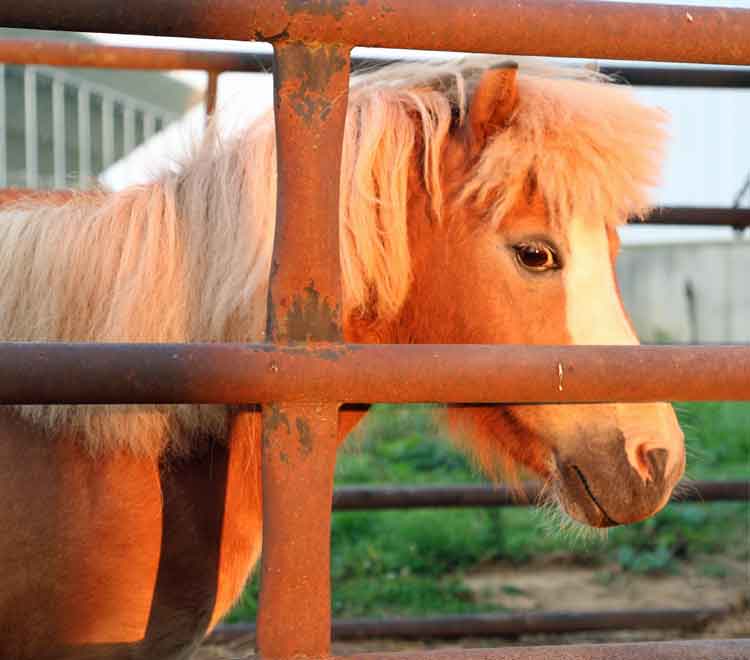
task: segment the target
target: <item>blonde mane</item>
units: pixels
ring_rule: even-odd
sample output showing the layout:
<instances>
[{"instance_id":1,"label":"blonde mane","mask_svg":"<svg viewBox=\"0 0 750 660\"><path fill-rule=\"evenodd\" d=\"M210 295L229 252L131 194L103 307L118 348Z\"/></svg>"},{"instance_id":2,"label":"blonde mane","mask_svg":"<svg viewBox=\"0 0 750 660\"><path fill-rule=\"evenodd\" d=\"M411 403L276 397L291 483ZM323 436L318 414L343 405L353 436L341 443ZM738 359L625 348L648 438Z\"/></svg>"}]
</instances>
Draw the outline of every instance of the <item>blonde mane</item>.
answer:
<instances>
[{"instance_id":1,"label":"blonde mane","mask_svg":"<svg viewBox=\"0 0 750 660\"><path fill-rule=\"evenodd\" d=\"M260 342L264 339L266 297L275 218L276 170L273 119L269 113L226 144L211 130L181 172L167 174L154 183L115 194L81 194L62 206L25 201L0 210L0 339L18 341L173 342L208 341ZM482 71L499 60L485 57L440 64L402 64L354 77L343 149L341 196L341 256L345 310L364 309L379 317L394 318L403 303L412 281L407 226L408 173L414 162L422 163L424 182L437 222L442 213L441 154L452 126L464 120L469 99ZM588 71L522 67L519 76L519 105L514 121L487 146L461 194L491 208L491 222L500 223L533 176L552 213L561 223L574 215L614 224L646 211L662 158L664 115L637 103L628 89L610 84ZM72 430L90 450L125 449L153 456L167 449L186 452L198 436L223 434L227 410L217 406L31 406L20 408L22 415L54 432Z\"/></svg>"}]
</instances>

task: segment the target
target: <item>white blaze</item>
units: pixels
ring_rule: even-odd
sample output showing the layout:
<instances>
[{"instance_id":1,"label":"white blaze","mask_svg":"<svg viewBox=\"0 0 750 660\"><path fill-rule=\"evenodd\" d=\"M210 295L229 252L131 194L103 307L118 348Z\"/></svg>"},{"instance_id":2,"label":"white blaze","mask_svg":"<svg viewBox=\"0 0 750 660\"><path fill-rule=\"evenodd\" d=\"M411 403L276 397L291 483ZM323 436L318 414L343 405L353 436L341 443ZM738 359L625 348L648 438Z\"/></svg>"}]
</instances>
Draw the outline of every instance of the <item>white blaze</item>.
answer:
<instances>
[{"instance_id":1,"label":"white blaze","mask_svg":"<svg viewBox=\"0 0 750 660\"><path fill-rule=\"evenodd\" d=\"M566 316L568 332L573 344L610 345L637 345L639 342L623 310L618 294L610 257L608 236L603 222L599 225L576 218L571 223L569 237L570 255L563 272L566 300ZM684 456L683 436L672 407L667 403L614 404L617 426L625 438L625 448L628 459L644 480L651 478L645 456L649 449L665 448L670 452L665 475L668 477Z\"/></svg>"},{"instance_id":2,"label":"white blaze","mask_svg":"<svg viewBox=\"0 0 750 660\"><path fill-rule=\"evenodd\" d=\"M569 236L570 256L563 272L566 297L566 313L568 330L573 344L630 345L635 345L639 343L624 314L617 291L610 257L608 236L603 222L599 226L575 217L571 224Z\"/></svg>"}]
</instances>

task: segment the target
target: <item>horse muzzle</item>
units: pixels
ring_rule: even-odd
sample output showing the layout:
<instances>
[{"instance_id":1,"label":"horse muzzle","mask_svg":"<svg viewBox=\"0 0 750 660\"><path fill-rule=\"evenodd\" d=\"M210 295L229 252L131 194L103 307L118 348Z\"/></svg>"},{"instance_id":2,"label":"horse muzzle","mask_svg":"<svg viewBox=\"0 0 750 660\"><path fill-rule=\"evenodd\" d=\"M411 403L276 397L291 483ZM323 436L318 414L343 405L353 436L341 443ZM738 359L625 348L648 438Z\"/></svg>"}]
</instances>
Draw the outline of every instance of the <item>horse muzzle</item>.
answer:
<instances>
[{"instance_id":1,"label":"horse muzzle","mask_svg":"<svg viewBox=\"0 0 750 660\"><path fill-rule=\"evenodd\" d=\"M628 459L622 434L617 432L603 442L589 441L577 451L555 455L556 470L558 477L558 498L566 512L574 519L593 527L607 527L632 523L648 518L664 507L684 470L684 451L677 461L670 460L669 449L655 448L645 451L641 458L643 464L636 470Z\"/></svg>"}]
</instances>

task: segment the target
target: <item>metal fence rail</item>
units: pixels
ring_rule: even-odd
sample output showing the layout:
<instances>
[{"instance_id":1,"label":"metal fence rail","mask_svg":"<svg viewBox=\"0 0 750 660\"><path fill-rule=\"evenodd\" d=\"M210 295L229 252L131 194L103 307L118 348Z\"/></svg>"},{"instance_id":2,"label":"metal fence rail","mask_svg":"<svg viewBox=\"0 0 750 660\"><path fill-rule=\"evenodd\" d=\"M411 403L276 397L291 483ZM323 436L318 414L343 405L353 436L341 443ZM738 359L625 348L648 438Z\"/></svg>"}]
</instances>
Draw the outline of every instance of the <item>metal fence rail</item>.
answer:
<instances>
[{"instance_id":1,"label":"metal fence rail","mask_svg":"<svg viewBox=\"0 0 750 660\"><path fill-rule=\"evenodd\" d=\"M645 220L647 224L670 225L687 225L730 226L739 230L750 227L750 209L738 208L685 207L663 207L655 209ZM641 221L635 220L633 224L637 224Z\"/></svg>"},{"instance_id":2,"label":"metal fence rail","mask_svg":"<svg viewBox=\"0 0 750 660\"><path fill-rule=\"evenodd\" d=\"M117 46L98 43L72 43L47 40L15 39L2 39L0 43L0 61L8 64L29 65L33 64L66 67L86 67L149 70L202 70L219 74L224 71L266 73L272 71L273 55L267 52L251 52L216 50L201 48L164 48ZM647 66L605 66L600 67L601 73L612 76L618 81L639 86L694 87L703 88L750 88L750 69L730 67L699 68ZM351 60L353 69L377 67L409 58L369 57L353 56Z\"/></svg>"},{"instance_id":3,"label":"metal fence rail","mask_svg":"<svg viewBox=\"0 0 750 660\"><path fill-rule=\"evenodd\" d=\"M333 493L333 511L460 507L491 507L530 506L538 502L542 488L537 482L524 482L517 488L498 486L469 484L442 486L413 486L409 487L379 486L355 486L339 487ZM694 502L733 501L750 501L750 481L737 480L733 481L707 481L685 482L677 487L678 495L672 500L673 504Z\"/></svg>"},{"instance_id":4,"label":"metal fence rail","mask_svg":"<svg viewBox=\"0 0 750 660\"><path fill-rule=\"evenodd\" d=\"M523 612L424 617L415 618L345 619L332 621L332 637L335 642L379 638L413 640L488 637L516 638L522 635L615 631L632 629L651 630L683 629L695 631L714 621L719 621L736 612L733 607L714 607L710 608L631 609L579 612ZM524 482L517 488L469 484L444 486L402 487L339 487L333 493L333 511L343 511L424 508L429 507L497 507L534 505L541 493L540 484L533 482ZM679 495L671 504L697 502L750 501L750 481L734 481L694 482L681 484L677 489ZM214 645L256 636L256 626L252 624L225 624L217 627L207 640Z\"/></svg>"},{"instance_id":5,"label":"metal fence rail","mask_svg":"<svg viewBox=\"0 0 750 660\"><path fill-rule=\"evenodd\" d=\"M611 346L607 347L499 345L326 344L318 347L227 344L96 344L62 343L0 343L0 401L13 404L158 403L271 403L281 400L294 404L333 400L338 403L405 402L495 403L537 403L750 400L750 346Z\"/></svg>"},{"instance_id":6,"label":"metal fence rail","mask_svg":"<svg viewBox=\"0 0 750 660\"><path fill-rule=\"evenodd\" d=\"M0 24L15 27L192 37L266 40L273 43L278 161L278 210L269 301L269 338L278 347L94 347L4 346L0 352L0 400L8 402L173 401L252 401L264 404L263 482L264 540L258 643L263 658L330 655L329 533L338 404L348 401L576 401L750 398L750 348L586 348L502 347L336 346L341 338L341 290L338 263L338 177L350 63L349 50L354 45L596 58L750 65L750 10L590 2L490 0L360 0L292 2L288 0L162 0L155 11L153 0L134 0L126 4L76 0L61 5L45 0L0 5ZM640 658L747 658L750 641L661 644L465 652L461 656L489 658ZM67 388L74 379L71 369L83 380L75 393L44 381L57 371ZM123 376L102 394L101 368ZM303 439L295 429L304 429L306 452L281 451ZM288 431L273 423L282 415L296 419ZM316 312L301 321L294 314L307 304ZM284 348L296 342L308 342L307 348ZM535 377L518 378L520 366ZM428 657L420 652L400 657Z\"/></svg>"},{"instance_id":7,"label":"metal fence rail","mask_svg":"<svg viewBox=\"0 0 750 660\"><path fill-rule=\"evenodd\" d=\"M0 205L27 195L35 188L38 178L34 164L36 151L32 137L36 134L34 113L27 115L27 134L32 166L27 173L28 191L20 189L3 189L3 110L2 67L7 64L154 70L204 70L207 74L205 104L207 116L213 114L217 103L219 75L224 72L270 72L274 57L271 53L233 52L206 49L148 48L109 45L98 43L73 43L48 40L5 39L0 42L0 106ZM742 88L750 86L750 69L738 68L687 69L670 67L607 66L600 71L628 84L655 86L688 87ZM729 226L739 230L750 226L750 209L724 208L665 207L655 209L645 220L650 224ZM78 92L79 151L80 155L79 186L85 188L90 180L89 108L92 89L90 84ZM145 140L155 132L155 120L160 111L137 107L131 108L128 99L101 87L97 93L103 98L115 95L115 101L125 108L125 152L134 139L134 124L137 113L142 116ZM65 170L60 131L55 131L55 187L61 189L65 183L61 174ZM393 59L352 57L352 68L369 68L390 63ZM67 82L58 71L37 68L30 71L53 77L60 88ZM105 160L113 155L111 121L107 121L105 141ZM62 104L59 99L54 106L58 125L62 125ZM114 106L111 102L106 108L113 112ZM164 117L161 124L173 118Z\"/></svg>"},{"instance_id":8,"label":"metal fence rail","mask_svg":"<svg viewBox=\"0 0 750 660\"><path fill-rule=\"evenodd\" d=\"M65 67L79 67L150 70L246 71L250 72L269 71L272 65L272 57L267 54L241 53L218 50L117 46L98 43L65 42L48 40L16 39L1 39L0 44L0 60L8 64L27 65L31 64Z\"/></svg>"},{"instance_id":9,"label":"metal fence rail","mask_svg":"<svg viewBox=\"0 0 750 660\"><path fill-rule=\"evenodd\" d=\"M283 42L309 42L347 44L363 46L573 57L750 65L750 12L745 9L612 2L547 0L470 0L462 3L449 0L345 0L334 2L290 2L283 0L214 0L208 3L197 0L161 0L158 12L149 0L133 0L125 5L94 0L73 0L62 5L46 0L32 0L22 3L4 3L0 10L0 25L13 27L167 36Z\"/></svg>"},{"instance_id":10,"label":"metal fence rail","mask_svg":"<svg viewBox=\"0 0 750 660\"><path fill-rule=\"evenodd\" d=\"M459 639L473 637L493 637L516 638L523 635L614 631L632 629L662 630L675 629L695 629L731 614L732 608L645 609L568 612L523 612L444 616L424 618L345 619L333 621L332 636L335 641L363 640L377 638L412 640L439 639ZM209 643L223 643L256 634L256 626L249 624L223 624L209 638Z\"/></svg>"}]
</instances>

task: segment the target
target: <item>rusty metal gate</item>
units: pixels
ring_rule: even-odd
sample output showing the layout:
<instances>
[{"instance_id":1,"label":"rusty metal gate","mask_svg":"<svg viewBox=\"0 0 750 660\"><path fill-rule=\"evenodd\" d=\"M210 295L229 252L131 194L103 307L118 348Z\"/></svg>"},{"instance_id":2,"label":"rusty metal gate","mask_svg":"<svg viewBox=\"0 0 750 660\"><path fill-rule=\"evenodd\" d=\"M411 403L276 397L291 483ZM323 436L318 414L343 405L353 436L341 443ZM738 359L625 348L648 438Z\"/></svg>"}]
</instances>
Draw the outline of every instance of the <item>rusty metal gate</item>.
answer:
<instances>
[{"instance_id":1,"label":"rusty metal gate","mask_svg":"<svg viewBox=\"0 0 750 660\"><path fill-rule=\"evenodd\" d=\"M338 175L353 45L533 55L750 65L750 10L559 0L147 0L103 3L98 0L71 0L62 6L48 0L31 0L0 6L0 26L170 36L269 41L274 45L274 84L278 155L278 211L269 299L268 345L147 345L3 344L0 348L0 400L4 403L259 403L263 410L264 543L258 645L262 658L327 657L330 652L329 534L339 406L375 402L558 402L750 399L750 347L578 347L383 345L352 346L342 342L340 277L338 261ZM750 640L646 644L523 648L461 653L466 658L685 658L749 658ZM236 62L198 63L176 54L174 63L214 71L236 68ZM558 391L556 374L560 362L569 376L565 392ZM401 658L458 657L455 653L416 653ZM747 226L746 217L728 223Z\"/></svg>"}]
</instances>

